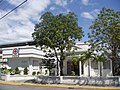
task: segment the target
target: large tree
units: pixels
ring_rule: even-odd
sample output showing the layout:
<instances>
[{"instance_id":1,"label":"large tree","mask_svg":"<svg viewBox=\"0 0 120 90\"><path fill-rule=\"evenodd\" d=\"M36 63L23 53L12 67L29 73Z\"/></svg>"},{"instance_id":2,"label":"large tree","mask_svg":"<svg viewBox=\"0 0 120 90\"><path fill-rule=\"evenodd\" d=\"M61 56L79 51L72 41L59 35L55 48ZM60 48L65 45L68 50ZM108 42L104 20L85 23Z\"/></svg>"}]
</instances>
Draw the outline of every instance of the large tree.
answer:
<instances>
[{"instance_id":1,"label":"large tree","mask_svg":"<svg viewBox=\"0 0 120 90\"><path fill-rule=\"evenodd\" d=\"M114 63L118 62L115 60L118 60L119 55L118 55L120 47L120 12L116 12L113 10L106 8L102 8L102 9L98 15L97 19L95 19L90 27L91 31L92 32L88 34L88 36L90 39L89 41L91 46L91 50L97 51L97 52L101 51L99 52L104 52L104 53L106 52L110 54L107 56L111 56L109 57L112 61L113 68L113 75L115 75L115 68L116 64Z\"/></svg>"},{"instance_id":2,"label":"large tree","mask_svg":"<svg viewBox=\"0 0 120 90\"><path fill-rule=\"evenodd\" d=\"M83 32L81 27L78 24L78 19L76 15L72 12L67 13L69 14L63 15L65 14L54 15L50 12L47 12L41 16L40 21L39 23L35 25L35 29L33 34L32 35L32 36L34 40L37 44L35 45L42 47L46 47L47 49L49 48L54 51L55 56L57 60L58 62L59 60L60 66L60 75L63 75L63 62L68 54L66 53L70 52L71 49L75 43L76 40L80 40L83 36Z\"/></svg>"}]
</instances>

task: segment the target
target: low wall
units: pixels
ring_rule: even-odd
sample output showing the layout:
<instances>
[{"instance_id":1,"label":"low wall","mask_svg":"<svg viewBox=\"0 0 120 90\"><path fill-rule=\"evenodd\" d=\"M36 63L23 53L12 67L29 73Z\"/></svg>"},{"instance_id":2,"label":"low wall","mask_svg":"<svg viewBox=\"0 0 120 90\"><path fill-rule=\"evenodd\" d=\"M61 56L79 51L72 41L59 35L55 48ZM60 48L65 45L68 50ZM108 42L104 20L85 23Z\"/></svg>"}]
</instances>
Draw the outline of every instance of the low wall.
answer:
<instances>
[{"instance_id":1,"label":"low wall","mask_svg":"<svg viewBox=\"0 0 120 90\"><path fill-rule=\"evenodd\" d=\"M58 77L54 76L40 76L36 78L35 77L35 81L38 83L42 83L55 84L66 84L81 85L86 85L101 86L120 86L120 77L110 76L112 77L86 77L72 76L56 76Z\"/></svg>"},{"instance_id":2,"label":"low wall","mask_svg":"<svg viewBox=\"0 0 120 90\"><path fill-rule=\"evenodd\" d=\"M28 80L36 78L34 77L36 76L28 75L1 75L0 78L1 80L8 81L17 81Z\"/></svg>"}]
</instances>

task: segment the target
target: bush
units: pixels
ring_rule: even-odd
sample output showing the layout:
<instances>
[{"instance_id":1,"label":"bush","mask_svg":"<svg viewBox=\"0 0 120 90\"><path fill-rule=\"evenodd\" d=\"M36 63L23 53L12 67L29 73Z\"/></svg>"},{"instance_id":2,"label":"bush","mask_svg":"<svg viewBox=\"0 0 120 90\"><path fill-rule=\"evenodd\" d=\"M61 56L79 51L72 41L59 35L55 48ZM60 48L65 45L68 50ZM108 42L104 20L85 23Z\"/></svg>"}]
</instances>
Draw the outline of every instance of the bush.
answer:
<instances>
[{"instance_id":1,"label":"bush","mask_svg":"<svg viewBox=\"0 0 120 90\"><path fill-rule=\"evenodd\" d=\"M39 73L41 72L37 72L37 75L41 74Z\"/></svg>"},{"instance_id":2,"label":"bush","mask_svg":"<svg viewBox=\"0 0 120 90\"><path fill-rule=\"evenodd\" d=\"M71 73L72 76L75 76L75 72L73 70Z\"/></svg>"},{"instance_id":3,"label":"bush","mask_svg":"<svg viewBox=\"0 0 120 90\"><path fill-rule=\"evenodd\" d=\"M20 71L18 67L16 67L15 70L15 74L20 74Z\"/></svg>"},{"instance_id":4,"label":"bush","mask_svg":"<svg viewBox=\"0 0 120 90\"><path fill-rule=\"evenodd\" d=\"M28 73L28 69L27 68L28 67L24 68L24 74L27 75Z\"/></svg>"},{"instance_id":5,"label":"bush","mask_svg":"<svg viewBox=\"0 0 120 90\"><path fill-rule=\"evenodd\" d=\"M36 72L32 72L32 75L36 75Z\"/></svg>"},{"instance_id":6,"label":"bush","mask_svg":"<svg viewBox=\"0 0 120 90\"><path fill-rule=\"evenodd\" d=\"M10 73L10 75L14 75L15 73L15 69L11 69L13 68L9 69L8 69Z\"/></svg>"},{"instance_id":7,"label":"bush","mask_svg":"<svg viewBox=\"0 0 120 90\"><path fill-rule=\"evenodd\" d=\"M6 70L3 70L3 74L8 74L10 72L7 68Z\"/></svg>"}]
</instances>

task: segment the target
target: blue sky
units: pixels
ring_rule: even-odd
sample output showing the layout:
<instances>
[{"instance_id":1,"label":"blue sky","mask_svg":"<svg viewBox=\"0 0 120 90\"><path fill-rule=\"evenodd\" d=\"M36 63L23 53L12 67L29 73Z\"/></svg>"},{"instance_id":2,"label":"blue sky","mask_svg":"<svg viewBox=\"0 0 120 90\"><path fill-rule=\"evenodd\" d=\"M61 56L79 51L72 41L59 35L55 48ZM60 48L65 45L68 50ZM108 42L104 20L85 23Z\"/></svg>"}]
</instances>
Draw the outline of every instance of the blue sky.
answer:
<instances>
[{"instance_id":1,"label":"blue sky","mask_svg":"<svg viewBox=\"0 0 120 90\"><path fill-rule=\"evenodd\" d=\"M82 40L81 42L88 40L87 36L87 32L88 34L90 32L89 27L97 16L98 13L99 15L99 11L104 7L112 9L116 11L120 11L120 0L28 0L27 2L4 18L0 20L0 44L12 43L17 42L28 41L32 40L31 34L34 32L34 26L39 20L40 16L44 13L48 11L53 12L56 16L56 14L63 13L65 14L69 12L74 12L78 17L78 22L79 26L81 26L84 32L85 36ZM25 0L2 0L2 2L0 2L0 17L1 17L7 13L9 11Z\"/></svg>"}]
</instances>

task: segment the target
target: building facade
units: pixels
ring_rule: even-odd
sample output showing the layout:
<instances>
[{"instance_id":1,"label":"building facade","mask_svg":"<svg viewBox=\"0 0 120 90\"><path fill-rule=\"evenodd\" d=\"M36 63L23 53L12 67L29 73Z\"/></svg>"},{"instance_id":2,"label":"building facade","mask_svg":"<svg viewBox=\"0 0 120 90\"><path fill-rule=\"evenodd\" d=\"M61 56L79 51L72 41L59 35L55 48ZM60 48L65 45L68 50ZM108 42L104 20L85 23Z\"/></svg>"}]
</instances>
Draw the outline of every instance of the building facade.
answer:
<instances>
[{"instance_id":1,"label":"building facade","mask_svg":"<svg viewBox=\"0 0 120 90\"><path fill-rule=\"evenodd\" d=\"M2 70L7 69L13 68L14 70L17 66L22 72L27 66L29 76L30 74L31 76L33 72L39 72L43 75L49 75L49 72L47 68L44 67L46 66L41 66L42 59L43 59L45 54L40 48L36 48L34 44L33 45L27 44L27 45L25 44L26 42L23 43L14 44L6 45L1 45L0 56L0 67ZM76 75L81 76L101 76L99 75L106 76L112 76L112 62L108 60L108 61L103 63L103 62L88 61L88 59L84 64L80 61L77 66L73 64L72 61L71 57L67 57L63 64L63 71L64 75L71 75L72 72L75 72ZM87 44L81 43L76 44L76 46L77 49L75 53L77 54L75 55L80 55L81 52L86 51L90 48L89 47ZM57 73L57 69L55 69L55 73Z\"/></svg>"}]
</instances>

